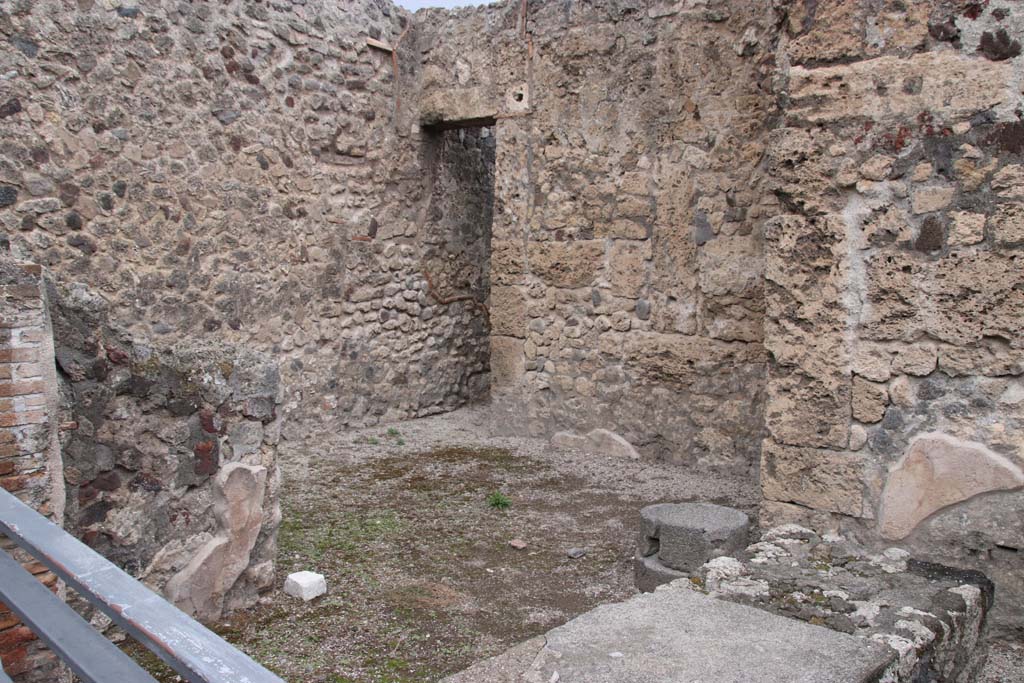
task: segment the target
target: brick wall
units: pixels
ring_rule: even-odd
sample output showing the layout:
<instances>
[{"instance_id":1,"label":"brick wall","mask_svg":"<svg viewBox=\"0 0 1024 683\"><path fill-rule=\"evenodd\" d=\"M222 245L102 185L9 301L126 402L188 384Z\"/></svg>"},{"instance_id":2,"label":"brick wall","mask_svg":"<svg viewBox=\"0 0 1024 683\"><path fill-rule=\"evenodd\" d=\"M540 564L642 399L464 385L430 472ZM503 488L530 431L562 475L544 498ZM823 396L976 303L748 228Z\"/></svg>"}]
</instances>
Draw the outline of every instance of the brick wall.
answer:
<instances>
[{"instance_id":1,"label":"brick wall","mask_svg":"<svg viewBox=\"0 0 1024 683\"><path fill-rule=\"evenodd\" d=\"M56 435L56 380L52 337L38 267L0 262L0 485L58 523L62 521L64 504L63 481ZM4 605L0 602L0 659L6 672L18 681L53 681L58 677L59 662ZM54 591L62 590L56 577L5 539L0 544L5 551L13 552L26 568Z\"/></svg>"}]
</instances>

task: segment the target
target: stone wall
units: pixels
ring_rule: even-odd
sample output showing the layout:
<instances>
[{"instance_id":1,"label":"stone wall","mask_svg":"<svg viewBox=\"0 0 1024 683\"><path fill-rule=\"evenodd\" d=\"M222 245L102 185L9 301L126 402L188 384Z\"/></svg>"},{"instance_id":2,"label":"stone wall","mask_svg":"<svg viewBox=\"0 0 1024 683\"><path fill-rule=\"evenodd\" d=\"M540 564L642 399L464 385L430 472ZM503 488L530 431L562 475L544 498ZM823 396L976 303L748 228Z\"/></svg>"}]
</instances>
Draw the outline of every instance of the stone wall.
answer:
<instances>
[{"instance_id":1,"label":"stone wall","mask_svg":"<svg viewBox=\"0 0 1024 683\"><path fill-rule=\"evenodd\" d=\"M228 610L250 605L273 584L277 526L280 521L276 448L280 430L280 387L277 366L257 354L223 345L162 349L138 343L108 323L108 301L83 285L57 286L45 279L39 266L18 263L0 256L0 480L1 485L190 613L211 620ZM26 627L0 605L0 659L5 670L19 681L52 681L66 673ZM63 595L63 588L46 568L5 540L0 548L15 555L37 578Z\"/></svg>"},{"instance_id":2,"label":"stone wall","mask_svg":"<svg viewBox=\"0 0 1024 683\"><path fill-rule=\"evenodd\" d=\"M421 117L425 123L451 125L494 120L497 140L490 305L492 392L501 426L538 434L603 427L619 432L646 454L688 464L755 470L761 437L764 373L762 338L762 224L774 211L774 196L764 193L759 166L772 107L771 93L759 84L770 71L774 39L770 15L759 2L503 3L474 9L418 12L409 38L422 60Z\"/></svg>"},{"instance_id":3,"label":"stone wall","mask_svg":"<svg viewBox=\"0 0 1024 683\"><path fill-rule=\"evenodd\" d=\"M919 557L983 571L997 582L995 619L1003 626L1022 628L1024 527L1024 450L1019 436L1024 424L1024 277L1020 248L1024 243L1024 98L1022 92L1024 17L1020 3L994 1L985 3L790 4L779 49L779 91L785 99L785 118L769 138L767 168L783 210L766 225L766 344L770 358L762 471L763 517L774 521L803 520L881 543L903 545Z\"/></svg>"},{"instance_id":4,"label":"stone wall","mask_svg":"<svg viewBox=\"0 0 1024 683\"><path fill-rule=\"evenodd\" d=\"M104 556L160 591L187 613L214 620L222 611L253 604L258 594L273 585L277 528L279 524L277 448L281 423L278 366L251 352L220 345L161 348L135 341L109 324L107 301L82 285L51 287L56 360L61 382L62 411L70 429L62 432L61 445L67 493L65 527Z\"/></svg>"},{"instance_id":5,"label":"stone wall","mask_svg":"<svg viewBox=\"0 0 1024 683\"><path fill-rule=\"evenodd\" d=\"M50 322L39 268L0 257L0 486L57 523L61 524L64 510L64 485L58 443L56 376ZM58 661L4 605L0 604L0 659L4 671L22 681L54 681L61 677ZM42 582L56 592L62 591L56 576L4 537L0 537L0 552L9 552Z\"/></svg>"},{"instance_id":6,"label":"stone wall","mask_svg":"<svg viewBox=\"0 0 1024 683\"><path fill-rule=\"evenodd\" d=\"M422 395L421 407L455 408L468 401L487 399L490 386L489 361L491 322L489 313L491 228L494 198L495 142L492 128L481 128L427 132L426 138L427 168L432 174L430 201L419 237L422 253L419 269L427 283L425 307L411 303L410 314L428 321L437 313L443 316L445 327L433 329L441 342L434 341L434 354L447 354L448 358L438 358L431 374L434 390L432 397L429 387Z\"/></svg>"},{"instance_id":7,"label":"stone wall","mask_svg":"<svg viewBox=\"0 0 1024 683\"><path fill-rule=\"evenodd\" d=\"M433 195L432 141L419 130L414 99L417 65L402 38L410 27L407 15L386 1L257 3L240 0L216 3L149 2L133 4L47 0L9 3L0 9L0 136L0 224L16 256L50 267L59 281L82 281L111 301L111 318L134 337L167 346L182 340L228 342L265 352L280 360L288 413L347 425L428 414L459 405L485 385L479 360L464 364L466 329L483 334L478 316L465 305L441 305L431 297L425 271L422 234Z\"/></svg>"},{"instance_id":8,"label":"stone wall","mask_svg":"<svg viewBox=\"0 0 1024 683\"><path fill-rule=\"evenodd\" d=\"M194 471L203 433L231 453L256 437L221 432L205 411L227 405L226 428L262 429L265 447L271 422L245 412L243 395L218 393L235 378L202 350L222 342L264 353L280 363L285 413L337 427L432 414L491 393L500 428L537 434L610 428L650 457L761 474L767 520L797 519L985 571L997 580L996 619L1024 603L1022 501L1022 278L1024 16L1010 0L953 3L667 0L502 3L479 8L406 14L382 0L200 3L14 2L0 10L0 224L14 254L50 267L59 283L82 282L109 301L110 329L123 330L123 363L92 342L106 323L85 323L59 360L76 411L92 411L114 426L122 404L153 418L115 433L75 431L66 444L75 490L67 518L110 552L160 576L204 572L202 561L187 569L166 546L122 544L109 501L137 507L146 496L128 486L152 465L111 460L100 447L144 438L168 456L166 480L210 498L202 522L183 522L207 559L226 551L216 532L238 516L227 474ZM125 373L161 387L156 394L118 384ZM93 299L71 287L72 321ZM185 378L194 366L209 370L195 387Z\"/></svg>"}]
</instances>

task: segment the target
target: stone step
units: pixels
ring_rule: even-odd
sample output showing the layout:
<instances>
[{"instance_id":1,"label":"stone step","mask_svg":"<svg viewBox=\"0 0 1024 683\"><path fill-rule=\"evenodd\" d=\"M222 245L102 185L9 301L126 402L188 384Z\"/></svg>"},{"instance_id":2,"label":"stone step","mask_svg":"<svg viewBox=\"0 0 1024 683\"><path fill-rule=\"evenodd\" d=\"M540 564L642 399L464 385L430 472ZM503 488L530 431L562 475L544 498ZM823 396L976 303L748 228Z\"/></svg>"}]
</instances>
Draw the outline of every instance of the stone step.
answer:
<instances>
[{"instance_id":1,"label":"stone step","mask_svg":"<svg viewBox=\"0 0 1024 683\"><path fill-rule=\"evenodd\" d=\"M876 683L894 662L896 653L884 645L738 604L710 598L677 582L617 604L603 605L541 636L444 680L448 683L745 683L765 681L796 683Z\"/></svg>"}]
</instances>

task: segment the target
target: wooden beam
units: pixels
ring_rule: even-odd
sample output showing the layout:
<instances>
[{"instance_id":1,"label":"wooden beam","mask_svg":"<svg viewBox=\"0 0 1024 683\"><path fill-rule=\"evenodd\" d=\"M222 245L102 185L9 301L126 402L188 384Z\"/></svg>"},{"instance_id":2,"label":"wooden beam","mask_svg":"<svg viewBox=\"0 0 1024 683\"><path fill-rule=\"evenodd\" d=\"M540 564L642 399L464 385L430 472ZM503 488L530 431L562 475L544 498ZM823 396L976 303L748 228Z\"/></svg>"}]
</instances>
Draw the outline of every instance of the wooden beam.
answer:
<instances>
[{"instance_id":1,"label":"wooden beam","mask_svg":"<svg viewBox=\"0 0 1024 683\"><path fill-rule=\"evenodd\" d=\"M370 47L386 52L393 53L394 49L388 44L382 41L371 38L367 38L366 44Z\"/></svg>"}]
</instances>

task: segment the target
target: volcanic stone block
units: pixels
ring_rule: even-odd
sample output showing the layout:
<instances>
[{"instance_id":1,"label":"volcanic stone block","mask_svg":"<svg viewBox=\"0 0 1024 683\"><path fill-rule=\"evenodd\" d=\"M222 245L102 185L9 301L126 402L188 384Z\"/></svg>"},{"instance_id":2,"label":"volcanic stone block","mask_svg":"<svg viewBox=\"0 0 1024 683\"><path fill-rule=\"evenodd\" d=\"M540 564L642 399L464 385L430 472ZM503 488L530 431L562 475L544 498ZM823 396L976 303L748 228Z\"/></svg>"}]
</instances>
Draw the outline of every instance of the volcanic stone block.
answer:
<instances>
[{"instance_id":1,"label":"volcanic stone block","mask_svg":"<svg viewBox=\"0 0 1024 683\"><path fill-rule=\"evenodd\" d=\"M491 295L490 311L491 333L495 335L517 337L521 338L527 335L527 325L529 320L526 310L526 299L517 287L497 286L492 288Z\"/></svg>"},{"instance_id":2,"label":"volcanic stone block","mask_svg":"<svg viewBox=\"0 0 1024 683\"><path fill-rule=\"evenodd\" d=\"M638 551L634 558L634 584L639 591L647 593L652 592L659 586L687 576L685 573L667 567L660 562L657 555L642 556Z\"/></svg>"},{"instance_id":3,"label":"volcanic stone block","mask_svg":"<svg viewBox=\"0 0 1024 683\"><path fill-rule=\"evenodd\" d=\"M609 254L609 261L608 278L613 295L633 298L637 297L646 280L646 263L651 259L652 253L651 243L647 241L617 240L612 243Z\"/></svg>"},{"instance_id":4,"label":"volcanic stone block","mask_svg":"<svg viewBox=\"0 0 1024 683\"><path fill-rule=\"evenodd\" d=\"M992 62L949 51L918 54L906 59L886 56L846 65L818 68L793 67L789 87L791 115L805 117L812 122L833 122L865 115L884 121L902 120L915 112L926 111L940 119L968 118L1003 101L1004 96L999 89L1011 61ZM908 92L898 85L920 77L923 86ZM880 80L878 73L886 76Z\"/></svg>"},{"instance_id":5,"label":"volcanic stone block","mask_svg":"<svg viewBox=\"0 0 1024 683\"><path fill-rule=\"evenodd\" d=\"M812 448L801 448L778 444L771 438L763 442L761 476L762 492L767 500L795 503L817 510L828 511L862 518L871 513L864 500L865 482L869 479L871 462L861 453Z\"/></svg>"},{"instance_id":6,"label":"volcanic stone block","mask_svg":"<svg viewBox=\"0 0 1024 683\"><path fill-rule=\"evenodd\" d=\"M583 287L591 284L601 267L605 251L604 240L580 240L568 242L531 242L528 246L528 256L531 272L549 286L567 288Z\"/></svg>"},{"instance_id":7,"label":"volcanic stone block","mask_svg":"<svg viewBox=\"0 0 1024 683\"><path fill-rule=\"evenodd\" d=\"M667 568L683 572L696 571L707 561L716 557L738 553L747 545L749 522L747 515L735 509L706 503L684 503L680 504L659 504L646 507L641 510L641 526L639 542L639 556L644 557L656 555L659 562Z\"/></svg>"},{"instance_id":8,"label":"volcanic stone block","mask_svg":"<svg viewBox=\"0 0 1024 683\"><path fill-rule=\"evenodd\" d=\"M492 390L497 392L508 391L517 387L525 372L524 344L522 339L493 335L490 340L490 362Z\"/></svg>"}]
</instances>

